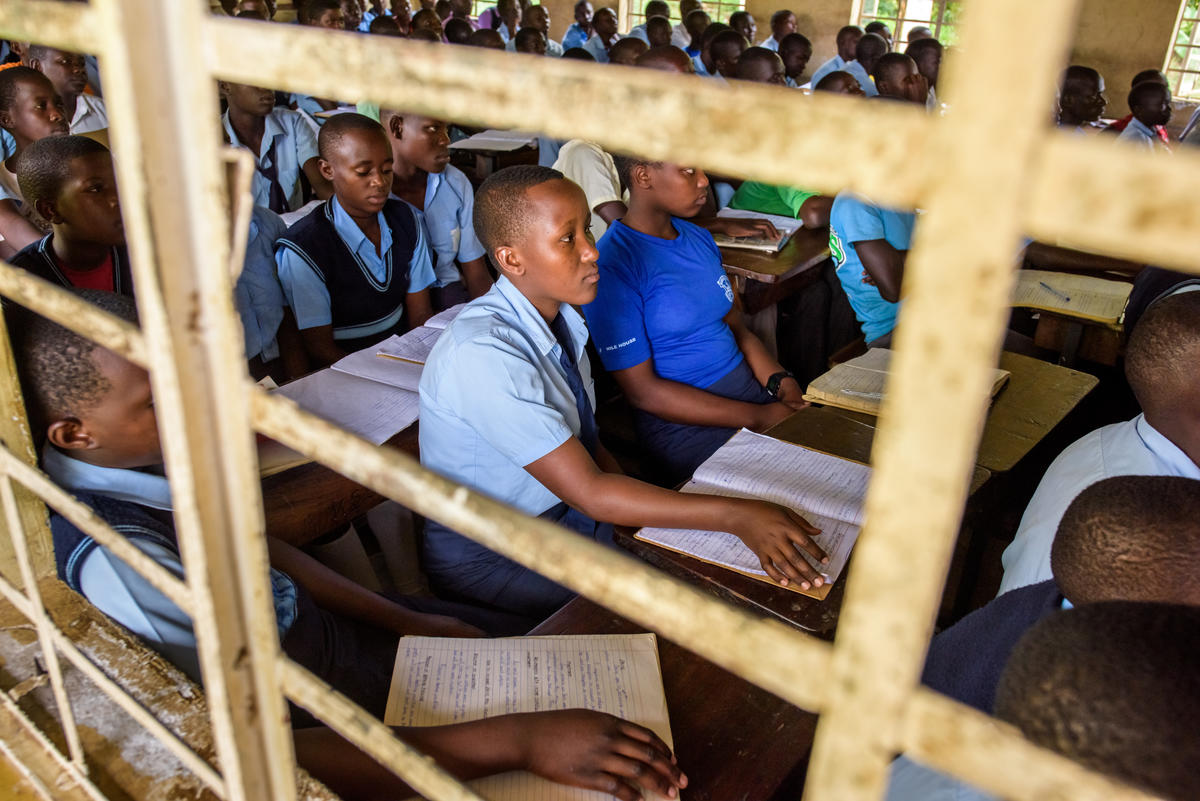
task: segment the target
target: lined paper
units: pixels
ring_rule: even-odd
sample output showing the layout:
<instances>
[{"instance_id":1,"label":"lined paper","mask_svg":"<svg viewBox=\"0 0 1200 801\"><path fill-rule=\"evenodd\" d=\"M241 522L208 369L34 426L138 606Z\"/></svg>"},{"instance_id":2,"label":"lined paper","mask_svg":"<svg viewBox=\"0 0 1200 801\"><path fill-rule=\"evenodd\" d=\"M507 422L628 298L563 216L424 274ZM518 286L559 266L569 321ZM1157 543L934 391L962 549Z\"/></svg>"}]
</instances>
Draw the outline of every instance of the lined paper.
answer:
<instances>
[{"instance_id":1,"label":"lined paper","mask_svg":"<svg viewBox=\"0 0 1200 801\"><path fill-rule=\"evenodd\" d=\"M505 714L581 708L605 712L645 726L673 747L654 634L637 634L475 639L405 637L400 640L384 722L394 726L432 726L471 721ZM526 772L512 772L469 782L476 792L492 801L611 801L611 795L556 784Z\"/></svg>"},{"instance_id":2,"label":"lined paper","mask_svg":"<svg viewBox=\"0 0 1200 801\"><path fill-rule=\"evenodd\" d=\"M376 445L381 444L416 421L419 414L419 397L415 392L394 388L380 383L327 368L280 387L275 392L296 402L301 408L351 431Z\"/></svg>"},{"instance_id":3,"label":"lined paper","mask_svg":"<svg viewBox=\"0 0 1200 801\"><path fill-rule=\"evenodd\" d=\"M387 358L400 359L423 364L427 361L429 354L437 340L445 329L426 326L422 326L399 337L394 336L376 346L376 355Z\"/></svg>"},{"instance_id":4,"label":"lined paper","mask_svg":"<svg viewBox=\"0 0 1200 801\"><path fill-rule=\"evenodd\" d=\"M1018 307L1040 309L1115 326L1121 319L1132 288L1132 283L1108 280L1085 275L1035 270L1020 270L1011 305ZM1065 300L1060 295L1070 299Z\"/></svg>"},{"instance_id":5,"label":"lined paper","mask_svg":"<svg viewBox=\"0 0 1200 801\"><path fill-rule=\"evenodd\" d=\"M378 356L381 350L399 350L404 347L400 342L400 336L393 335L382 342L357 351L334 363L331 370L412 392L418 390L423 365L416 363Z\"/></svg>"}]
</instances>

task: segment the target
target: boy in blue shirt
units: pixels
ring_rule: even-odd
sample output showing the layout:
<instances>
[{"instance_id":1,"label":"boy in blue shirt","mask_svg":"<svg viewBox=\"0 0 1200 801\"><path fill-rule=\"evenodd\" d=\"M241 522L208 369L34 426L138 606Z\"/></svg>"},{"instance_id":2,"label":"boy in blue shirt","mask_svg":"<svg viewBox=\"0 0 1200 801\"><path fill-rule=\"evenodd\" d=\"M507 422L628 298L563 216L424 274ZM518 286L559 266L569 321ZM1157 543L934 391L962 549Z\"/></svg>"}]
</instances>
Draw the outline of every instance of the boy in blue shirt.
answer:
<instances>
[{"instance_id":1,"label":"boy in blue shirt","mask_svg":"<svg viewBox=\"0 0 1200 801\"><path fill-rule=\"evenodd\" d=\"M51 478L90 507L133 546L177 577L185 577L173 523L171 489L162 472L158 429L147 372L86 339L43 318L31 316L14 330L27 405L40 439L44 437L43 466ZM469 614L496 633L518 633L510 616L430 599L389 597L371 592L335 573L292 546L268 537L271 587L282 652L379 718L384 712L399 637L405 634L478 637L482 630L440 612ZM463 724L393 729L394 733L463 779L524 768L561 783L610 792L627 801L642 798L642 788L672 797L687 783L666 746L651 731L609 715L576 709L519 715L504 715ZM191 619L140 575L64 517L51 510L51 524L59 578L197 680L201 679ZM298 763L343 797L406 797L412 793L398 779L298 708L292 707L293 735ZM132 323L136 316L132 300L110 293L88 291L84 299Z\"/></svg>"},{"instance_id":2,"label":"boy in blue shirt","mask_svg":"<svg viewBox=\"0 0 1200 801\"><path fill-rule=\"evenodd\" d=\"M485 252L474 231L474 189L464 173L450 164L448 123L421 115L384 111L380 118L388 132L393 159L391 193L421 212L425 232L434 255L435 284L430 289L432 308L438 311L482 295L489 290L493 282L484 257Z\"/></svg>"},{"instance_id":3,"label":"boy in blue shirt","mask_svg":"<svg viewBox=\"0 0 1200 801\"><path fill-rule=\"evenodd\" d=\"M830 247L838 277L860 323L868 346L888 348L899 310L900 291L907 252L910 246L916 216L911 212L900 212L872 205L863 199L844 191L835 198L830 215Z\"/></svg>"},{"instance_id":4,"label":"boy in blue shirt","mask_svg":"<svg viewBox=\"0 0 1200 801\"><path fill-rule=\"evenodd\" d=\"M562 40L561 45L564 52L574 48L582 48L590 38L593 32L592 24L593 14L593 7L589 0L580 0L574 6L573 10L575 22L569 27Z\"/></svg>"},{"instance_id":5,"label":"boy in blue shirt","mask_svg":"<svg viewBox=\"0 0 1200 801\"><path fill-rule=\"evenodd\" d=\"M646 21L630 29L629 36L640 39L650 47L651 43L647 33L647 22L654 17L661 17L669 19L670 13L669 5L663 0L650 0L645 4L643 16Z\"/></svg>"},{"instance_id":6,"label":"boy in blue shirt","mask_svg":"<svg viewBox=\"0 0 1200 801\"><path fill-rule=\"evenodd\" d=\"M598 353L634 408L639 437L663 473L663 483L673 484L687 477L740 427L762 431L803 405L801 387L746 327L733 303L734 293L711 234L683 218L696 216L707 197L708 179L699 169L622 157L619 164L631 195L628 212L610 227L598 245L602 278L595 301L584 308ZM776 54L757 49L777 61Z\"/></svg>"},{"instance_id":7,"label":"boy in blue shirt","mask_svg":"<svg viewBox=\"0 0 1200 801\"><path fill-rule=\"evenodd\" d=\"M415 210L402 201L390 199L393 159L389 139L382 126L364 115L346 113L335 116L320 130L320 172L333 187L335 196L292 226L275 246L280 279L311 361L323 367L352 352L424 323L433 314L428 290L435 278L426 239Z\"/></svg>"},{"instance_id":8,"label":"boy in blue shirt","mask_svg":"<svg viewBox=\"0 0 1200 801\"><path fill-rule=\"evenodd\" d=\"M524 512L552 520L598 542L610 543L612 525L655 525L729 531L744 539L774 580L809 586L822 582L801 551L818 560L824 556L809 536L817 532L794 512L765 502L672 492L626 477L598 439L590 365L584 351L588 330L575 308L593 301L600 278L596 250L588 237L589 213L583 191L554 170L533 165L507 168L490 176L476 193L476 230L502 276L488 294L470 303L439 339L428 360L420 382L420 450L423 465ZM426 526L424 567L437 589L532 617L545 616L571 598L571 591L431 521Z\"/></svg>"}]
</instances>

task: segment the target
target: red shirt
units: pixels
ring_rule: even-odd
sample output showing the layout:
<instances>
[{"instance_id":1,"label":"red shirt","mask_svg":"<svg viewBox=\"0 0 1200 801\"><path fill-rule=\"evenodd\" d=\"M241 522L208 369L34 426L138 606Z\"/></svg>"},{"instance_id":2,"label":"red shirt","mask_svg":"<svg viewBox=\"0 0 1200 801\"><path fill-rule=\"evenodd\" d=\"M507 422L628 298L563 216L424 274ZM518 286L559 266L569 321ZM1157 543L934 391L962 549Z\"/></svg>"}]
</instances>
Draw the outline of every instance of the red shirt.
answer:
<instances>
[{"instance_id":1,"label":"red shirt","mask_svg":"<svg viewBox=\"0 0 1200 801\"><path fill-rule=\"evenodd\" d=\"M55 260L60 270L73 287L80 289L92 289L113 292L115 288L114 262L111 249L104 261L92 269L84 270L73 269L64 264L58 256L54 254Z\"/></svg>"}]
</instances>

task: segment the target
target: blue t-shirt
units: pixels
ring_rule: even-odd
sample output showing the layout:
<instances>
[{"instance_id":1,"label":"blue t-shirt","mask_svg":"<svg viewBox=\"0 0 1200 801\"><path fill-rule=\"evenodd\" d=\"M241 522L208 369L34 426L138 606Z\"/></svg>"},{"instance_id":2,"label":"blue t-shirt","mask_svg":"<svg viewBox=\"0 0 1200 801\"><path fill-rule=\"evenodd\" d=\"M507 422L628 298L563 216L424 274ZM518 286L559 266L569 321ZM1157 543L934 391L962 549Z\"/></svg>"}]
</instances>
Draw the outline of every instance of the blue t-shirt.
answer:
<instances>
[{"instance_id":1,"label":"blue t-shirt","mask_svg":"<svg viewBox=\"0 0 1200 801\"><path fill-rule=\"evenodd\" d=\"M705 389L737 367L744 360L725 318L733 305L733 289L722 267L720 253L710 233L678 217L672 221L678 235L673 241L641 233L619 222L613 223L598 244L600 273L597 299L583 308L592 336L605 367L611 371L626 369L653 358L655 371L660 377Z\"/></svg>"},{"instance_id":2,"label":"blue t-shirt","mask_svg":"<svg viewBox=\"0 0 1200 801\"><path fill-rule=\"evenodd\" d=\"M898 250L908 251L916 215L910 212L900 212L873 206L856 196L843 192L836 197L831 211L830 226L830 247L837 274L859 321L866 341L870 342L891 332L895 325L900 305L884 300L875 286L863 282L864 267L856 251L855 243L883 239Z\"/></svg>"}]
</instances>

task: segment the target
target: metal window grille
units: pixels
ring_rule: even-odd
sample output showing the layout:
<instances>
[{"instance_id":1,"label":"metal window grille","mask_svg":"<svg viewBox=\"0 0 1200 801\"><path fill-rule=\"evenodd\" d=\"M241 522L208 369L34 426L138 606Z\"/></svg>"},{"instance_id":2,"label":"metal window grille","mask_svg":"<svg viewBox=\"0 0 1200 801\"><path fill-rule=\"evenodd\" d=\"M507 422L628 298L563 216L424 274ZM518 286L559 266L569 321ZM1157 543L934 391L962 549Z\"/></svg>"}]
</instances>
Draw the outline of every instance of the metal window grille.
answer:
<instances>
[{"instance_id":1,"label":"metal window grille","mask_svg":"<svg viewBox=\"0 0 1200 801\"><path fill-rule=\"evenodd\" d=\"M963 6L962 0L860 0L857 14L852 17L856 25L864 26L873 21L881 21L888 25L892 32L897 50L903 50L909 32L912 28L920 26L929 27L937 39L947 46L958 43L958 25Z\"/></svg>"},{"instance_id":2,"label":"metal window grille","mask_svg":"<svg viewBox=\"0 0 1200 801\"><path fill-rule=\"evenodd\" d=\"M295 799L295 763L283 713L285 696L301 704L433 800L477 797L280 653L270 596L252 432L262 432L425 515L441 521L796 704L820 712L805 799L879 799L891 758L897 751L1005 798L1148 799L1025 741L1011 728L920 687L919 672L964 502L1013 281L1012 254L1024 234L1195 272L1200 243L1200 156L1183 152L1167 160L1038 127L1068 49L1078 0L976 0L963 17L962 36L971 61L948 61L944 83L954 114L932 118L913 108L750 85L731 90L705 81L546 59L534 63L500 53L211 17L200 0L93 0L89 4L9 0L0 6L0 36L100 54L126 229L137 281L140 331L6 264L0 264L0 293L150 368L187 581L157 571L35 468L6 330L0 326L0 440L0 495L17 575L0 577L0 594L34 623L59 710L67 752L57 763L95 798L62 678L60 656L90 675L222 799ZM907 266L904 323L897 332L895 369L872 454L875 472L834 643L752 616L630 558L518 513L432 474L398 451L373 446L253 387L244 371L229 271L244 243L231 242L214 78L373 101L479 125L539 129L556 138L585 137L614 150L694 164L722 173L833 192L849 187L888 205L924 209ZM47 615L39 583L55 571L42 502L57 508L175 599L193 616L220 771L177 741L77 650ZM741 125L726 123L730 90L740 96ZM233 156L244 186L247 159ZM21 714L2 693L3 711ZM575 103L582 85L593 102Z\"/></svg>"},{"instance_id":3,"label":"metal window grille","mask_svg":"<svg viewBox=\"0 0 1200 801\"><path fill-rule=\"evenodd\" d=\"M1168 77L1174 97L1191 100L1200 99L1200 0L1185 0L1181 4L1179 13L1163 69Z\"/></svg>"}]
</instances>

